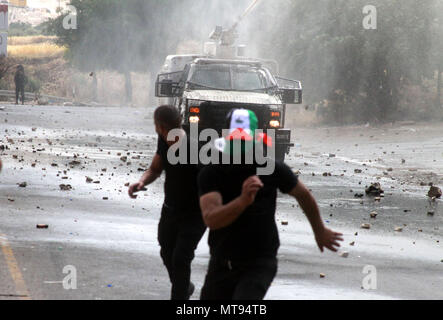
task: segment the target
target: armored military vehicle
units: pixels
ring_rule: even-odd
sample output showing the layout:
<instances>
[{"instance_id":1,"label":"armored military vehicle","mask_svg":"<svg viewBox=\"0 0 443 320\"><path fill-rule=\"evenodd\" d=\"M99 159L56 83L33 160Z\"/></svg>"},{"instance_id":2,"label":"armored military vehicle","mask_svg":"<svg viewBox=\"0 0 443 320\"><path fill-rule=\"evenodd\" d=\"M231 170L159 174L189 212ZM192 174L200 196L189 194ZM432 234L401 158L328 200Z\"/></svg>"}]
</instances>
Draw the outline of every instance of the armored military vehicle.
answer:
<instances>
[{"instance_id":1,"label":"armored military vehicle","mask_svg":"<svg viewBox=\"0 0 443 320\"><path fill-rule=\"evenodd\" d=\"M221 130L226 128L226 117L230 110L237 108L244 108L254 111L258 119L258 128L266 131L270 129L275 129L275 159L284 161L285 155L293 145L291 141L291 130L285 128L285 119L287 104L302 104L302 87L300 81L281 78L274 75L279 71L276 61L248 58L244 56L245 46L234 45L237 37L235 26L225 31L222 27L217 27L210 36L211 41L205 44L203 54L171 55L167 57L161 72L157 77L156 86L156 96L160 98L160 102L175 105L180 111L184 120L184 128L188 130L191 123L198 123L199 130L207 128L213 128L221 134Z\"/></svg>"}]
</instances>

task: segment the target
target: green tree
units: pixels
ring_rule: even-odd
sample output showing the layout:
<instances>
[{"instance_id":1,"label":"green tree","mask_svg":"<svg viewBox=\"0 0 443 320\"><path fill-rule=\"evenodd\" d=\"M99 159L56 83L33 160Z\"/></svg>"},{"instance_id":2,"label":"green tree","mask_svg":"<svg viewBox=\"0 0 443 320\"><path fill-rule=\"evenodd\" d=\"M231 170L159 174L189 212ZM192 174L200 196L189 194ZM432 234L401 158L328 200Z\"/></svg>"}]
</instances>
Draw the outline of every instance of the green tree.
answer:
<instances>
[{"instance_id":1,"label":"green tree","mask_svg":"<svg viewBox=\"0 0 443 320\"><path fill-rule=\"evenodd\" d=\"M377 7L378 19L378 28L374 30L365 30L362 25L363 15L362 8L368 4L366 0L320 0L316 1L302 0L276 0L261 12L261 16L254 27L262 32L255 36L255 41L263 43L260 50L261 54L272 53L275 59L283 63L286 75L304 80L305 96L309 102L322 106L327 105L326 111L328 119L338 122L363 121L387 121L397 116L401 88L408 83L421 84L424 77L430 77L433 73L430 51L432 42L431 23L435 17L435 1L399 0L388 1L375 0L370 3ZM274 24L262 24L271 13L280 13L278 22Z\"/></svg>"},{"instance_id":2,"label":"green tree","mask_svg":"<svg viewBox=\"0 0 443 320\"><path fill-rule=\"evenodd\" d=\"M140 59L134 59L132 55L149 55L149 42L140 40L139 32L134 32L135 26L140 24L141 15L137 14L137 6L141 1L131 0L127 1L111 0L71 0L70 4L77 9L77 29L68 29L63 28L63 22L69 12L64 13L48 23L48 30L58 36L58 44L66 46L68 50L67 57L76 68L83 71L92 71L94 76L99 70L112 70L124 74L126 79L126 92L128 101L132 100L132 87L130 77L130 71L146 70L147 66L142 63Z\"/></svg>"},{"instance_id":3,"label":"green tree","mask_svg":"<svg viewBox=\"0 0 443 320\"><path fill-rule=\"evenodd\" d=\"M114 70L124 74L126 78L127 98L131 99L131 83L129 75L131 71L148 71L154 76L160 69L167 54L174 54L179 43L188 40L204 40L221 17L228 16L228 20L235 21L236 15L226 13L226 9L234 10L239 3L250 3L246 0L219 2L209 2L205 0L109 0L71 0L70 4L77 9L78 30L65 30L62 25L67 13L62 14L48 23L48 31L57 35L59 44L68 47L67 57L74 66L84 71Z\"/></svg>"}]
</instances>

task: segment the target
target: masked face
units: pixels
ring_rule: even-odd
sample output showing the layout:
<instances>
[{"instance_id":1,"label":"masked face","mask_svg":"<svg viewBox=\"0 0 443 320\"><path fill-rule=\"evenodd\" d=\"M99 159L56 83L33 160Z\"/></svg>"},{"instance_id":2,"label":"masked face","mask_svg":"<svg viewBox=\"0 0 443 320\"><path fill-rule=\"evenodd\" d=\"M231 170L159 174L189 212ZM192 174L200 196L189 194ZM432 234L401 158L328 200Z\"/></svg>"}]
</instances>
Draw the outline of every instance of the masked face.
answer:
<instances>
[{"instance_id":1,"label":"masked face","mask_svg":"<svg viewBox=\"0 0 443 320\"><path fill-rule=\"evenodd\" d=\"M246 153L252 150L255 131L258 125L258 121L254 112L246 109L237 109L232 112L230 122L229 130L230 134L223 138L215 140L215 146L218 150L228 154Z\"/></svg>"}]
</instances>

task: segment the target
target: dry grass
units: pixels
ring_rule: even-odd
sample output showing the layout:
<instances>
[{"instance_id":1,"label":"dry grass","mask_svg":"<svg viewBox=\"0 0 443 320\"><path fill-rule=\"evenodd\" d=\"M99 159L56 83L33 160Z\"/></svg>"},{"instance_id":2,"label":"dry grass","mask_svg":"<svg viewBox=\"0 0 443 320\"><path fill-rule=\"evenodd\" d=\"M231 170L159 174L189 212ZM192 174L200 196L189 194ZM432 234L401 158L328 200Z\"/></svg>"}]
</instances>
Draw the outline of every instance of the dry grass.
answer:
<instances>
[{"instance_id":1,"label":"dry grass","mask_svg":"<svg viewBox=\"0 0 443 320\"><path fill-rule=\"evenodd\" d=\"M15 58L41 59L42 58L53 58L60 57L65 53L65 48L56 45L52 43L36 43L38 44L16 45L8 45L8 55Z\"/></svg>"},{"instance_id":2,"label":"dry grass","mask_svg":"<svg viewBox=\"0 0 443 320\"><path fill-rule=\"evenodd\" d=\"M13 37L9 37L8 40L8 45L14 45L12 46L21 45L37 44L42 43L52 43L56 40L56 36L44 36L40 35L38 36L31 36Z\"/></svg>"},{"instance_id":3,"label":"dry grass","mask_svg":"<svg viewBox=\"0 0 443 320\"><path fill-rule=\"evenodd\" d=\"M22 37L10 37L8 40L8 55L15 58L39 59L46 58L55 58L60 57L64 54L65 49L54 44L56 37L50 36L26 36Z\"/></svg>"}]
</instances>

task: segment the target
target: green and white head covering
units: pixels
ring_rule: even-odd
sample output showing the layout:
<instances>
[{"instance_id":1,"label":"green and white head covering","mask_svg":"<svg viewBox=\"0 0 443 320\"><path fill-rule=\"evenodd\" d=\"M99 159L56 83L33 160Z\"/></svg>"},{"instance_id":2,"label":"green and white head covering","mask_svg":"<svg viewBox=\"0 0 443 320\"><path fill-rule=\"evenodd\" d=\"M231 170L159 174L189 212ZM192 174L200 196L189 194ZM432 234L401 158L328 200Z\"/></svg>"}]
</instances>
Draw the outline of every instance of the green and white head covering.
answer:
<instances>
[{"instance_id":1,"label":"green and white head covering","mask_svg":"<svg viewBox=\"0 0 443 320\"><path fill-rule=\"evenodd\" d=\"M230 124L230 133L237 131L243 131L252 138L253 137L258 126L258 121L256 115L253 111L245 109L235 109L232 113Z\"/></svg>"},{"instance_id":2,"label":"green and white head covering","mask_svg":"<svg viewBox=\"0 0 443 320\"><path fill-rule=\"evenodd\" d=\"M228 154L236 153L237 150L233 147L235 145L234 141L241 140L241 149L237 151L242 153L251 150L256 141L265 141L265 135L261 134L256 140L255 133L258 126L258 120L256 115L253 111L245 109L236 109L231 112L230 120L228 121L230 125L229 130L229 135L225 137L217 139L215 142L215 148L221 152Z\"/></svg>"}]
</instances>

